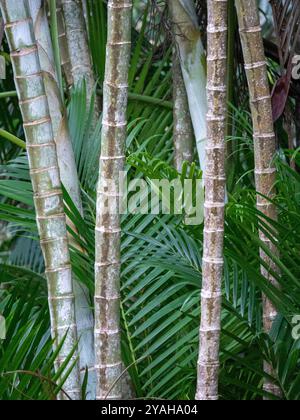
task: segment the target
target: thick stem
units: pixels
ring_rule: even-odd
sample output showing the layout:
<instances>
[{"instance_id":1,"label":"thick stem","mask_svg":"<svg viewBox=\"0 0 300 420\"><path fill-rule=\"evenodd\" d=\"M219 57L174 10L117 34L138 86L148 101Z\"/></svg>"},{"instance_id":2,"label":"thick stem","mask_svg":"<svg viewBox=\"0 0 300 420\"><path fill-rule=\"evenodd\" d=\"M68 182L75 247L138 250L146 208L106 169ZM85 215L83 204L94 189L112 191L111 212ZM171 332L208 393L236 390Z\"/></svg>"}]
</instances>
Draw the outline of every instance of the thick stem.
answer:
<instances>
[{"instance_id":1,"label":"thick stem","mask_svg":"<svg viewBox=\"0 0 300 420\"><path fill-rule=\"evenodd\" d=\"M257 209L270 219L277 220L276 206L269 201L275 197L276 168L274 163L274 159L276 154L276 143L273 122L271 101L263 43L258 8L256 0L236 0L236 6L238 15L240 35L242 44L247 78L248 81L254 136L255 170L257 197ZM272 327L273 322L277 315L277 311L271 301L264 297L263 311L264 325L265 330L268 334ZM261 258L269 269L262 266L261 271L263 276L274 285L278 286L276 281L269 271L277 271L276 266L263 250L260 250ZM260 238L271 251L274 255L278 253L276 247L270 239L260 231ZM270 381L266 380L264 388L275 395L280 395L280 391L278 387ZM274 370L267 364L265 368L268 374L274 375Z\"/></svg>"},{"instance_id":2,"label":"thick stem","mask_svg":"<svg viewBox=\"0 0 300 420\"><path fill-rule=\"evenodd\" d=\"M198 375L196 399L201 400L218 400L219 356L221 321L222 285L224 259L223 255L224 233L224 214L226 185L225 166L226 144L225 140L226 130L227 90L226 84L227 78L227 10L228 4L227 0L208 0L208 44L207 51L208 79L207 89L208 107L207 121L208 137L206 152L205 190L205 216L204 239L203 272L201 303L200 346L198 364Z\"/></svg>"},{"instance_id":3,"label":"thick stem","mask_svg":"<svg viewBox=\"0 0 300 420\"><path fill-rule=\"evenodd\" d=\"M174 49L173 56L173 98L174 106L173 113L174 127L173 132L174 154L174 165L178 172L181 172L184 161L193 162L193 144L194 136L192 123L190 115L186 91L181 68L177 49Z\"/></svg>"},{"instance_id":4,"label":"thick stem","mask_svg":"<svg viewBox=\"0 0 300 420\"><path fill-rule=\"evenodd\" d=\"M71 352L77 345L77 331L75 319L75 308L67 233L59 170L53 131L39 58L38 48L33 35L33 23L30 17L28 1L10 0L1 0L0 4L5 23L5 29L10 49L15 79L27 142L27 148L37 219L40 241L45 261L46 273L48 284L52 335L54 339L54 350L61 342L66 334L66 338L63 347L56 361L56 369L59 369ZM77 352L74 353L71 363L75 362L75 366L64 387L65 391L74 399L80 399L81 394L80 387L79 366L77 362Z\"/></svg>"},{"instance_id":5,"label":"thick stem","mask_svg":"<svg viewBox=\"0 0 300 420\"><path fill-rule=\"evenodd\" d=\"M65 107L62 101L58 80L51 39L45 6L41 0L29 0L30 13L33 20L35 37L37 42L40 62L43 73L44 81L56 146L58 162L60 173L61 181L80 213L83 214L79 183L77 170ZM87 367L90 370L88 392L88 397L94 399L95 397L95 373L93 372L94 364L94 350L93 333L94 323L88 289L80 284L74 279L74 287L77 328L79 339L80 367L83 378ZM77 246L74 242L72 245ZM70 240L72 244L72 238Z\"/></svg>"},{"instance_id":6,"label":"thick stem","mask_svg":"<svg viewBox=\"0 0 300 420\"><path fill-rule=\"evenodd\" d=\"M35 38L37 43L40 63L43 74L46 93L48 99L50 115L52 122L60 172L62 182L79 211L82 213L82 206L79 182L73 148L68 126L65 106L62 101L54 56L51 38L45 6L42 0L28 0L29 4L30 12L33 21Z\"/></svg>"},{"instance_id":7,"label":"thick stem","mask_svg":"<svg viewBox=\"0 0 300 420\"><path fill-rule=\"evenodd\" d=\"M99 181L97 195L96 241L95 290L95 343L96 369L98 378L97 399L122 399L121 383L118 379L122 372L120 318L120 243L121 231L119 211L119 173L124 169L126 132L126 118L128 94L128 77L131 47L131 25L132 1L126 0L109 0L108 5L108 38L106 58L106 66L103 97L104 101Z\"/></svg>"},{"instance_id":8,"label":"thick stem","mask_svg":"<svg viewBox=\"0 0 300 420\"><path fill-rule=\"evenodd\" d=\"M96 85L89 49L86 25L83 11L82 2L81 0L61 0L64 15L66 34L68 45L72 76L73 76L74 84L76 86L84 80L86 80L88 105L90 104L93 93L95 89ZM94 108L95 124L98 120L100 115L100 109L97 100L95 100Z\"/></svg>"},{"instance_id":9,"label":"thick stem","mask_svg":"<svg viewBox=\"0 0 300 420\"><path fill-rule=\"evenodd\" d=\"M168 0L169 8L175 34L175 38L178 48L182 72L187 94L191 117L194 129L198 153L201 169L205 172L205 145L207 136L206 121L207 106L206 89L206 68L205 55L202 43L194 2L193 0Z\"/></svg>"}]
</instances>

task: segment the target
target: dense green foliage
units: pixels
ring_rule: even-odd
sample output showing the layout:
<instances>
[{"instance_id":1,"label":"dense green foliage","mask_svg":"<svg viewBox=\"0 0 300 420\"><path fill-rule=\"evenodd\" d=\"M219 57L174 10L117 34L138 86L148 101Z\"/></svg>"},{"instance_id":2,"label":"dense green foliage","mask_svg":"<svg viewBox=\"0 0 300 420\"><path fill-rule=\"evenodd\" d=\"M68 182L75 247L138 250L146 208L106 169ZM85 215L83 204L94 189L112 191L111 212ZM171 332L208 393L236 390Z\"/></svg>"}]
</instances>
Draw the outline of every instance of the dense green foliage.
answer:
<instances>
[{"instance_id":1,"label":"dense green foliage","mask_svg":"<svg viewBox=\"0 0 300 420\"><path fill-rule=\"evenodd\" d=\"M272 379L280 386L285 400L300 400L300 340L292 337L294 315L300 314L300 174L289 166L290 155L300 165L299 153L287 150L286 135L280 120L278 124L278 134L282 140L277 156L278 222L262 219L255 208L254 167L252 135L244 78L237 63L235 98L230 110L231 115L228 141L230 152L230 172L226 213L224 295L222 317L220 392L222 400L254 400L263 398L264 359L276 369L277 377ZM138 213L124 216L122 222L122 330L123 360L129 371L137 397L152 397L172 399L194 399L199 325L203 226L187 226L179 215L143 215ZM5 233L5 239L0 241L0 312L7 320L7 339L0 342L0 399L22 400L31 399L53 399L61 388L68 371L53 372L54 355L51 350L50 327L42 256L38 242L28 165L24 150L1 137L0 147L0 227ZM197 163L185 166L181 175L172 168L172 114L171 51L167 42L161 43L161 26L148 21L149 9L143 14L136 8L136 22L130 74L130 90L128 114L127 165L128 179L139 177L150 183L152 178L198 178L202 176ZM86 284L92 298L94 290L94 239L97 168L100 149L101 120L95 130L91 129L92 109L87 109L85 85L74 88L67 99L69 120L84 202L84 219L78 212L69 197L65 193L66 211L78 230L72 234L83 250L72 249L72 267L78 281ZM89 20L91 50L97 75L103 81L106 32L106 2L87 0L92 13ZM273 273L282 289L275 289L260 274L259 248L263 246L258 237L259 227L277 244L280 256L271 255L279 270ZM0 128L24 139L16 98L0 98ZM262 326L262 292L274 302L279 313L270 336L265 335ZM0 82L1 91L10 91L14 89L8 54L0 52L7 58L8 79ZM270 62L270 81L276 73L276 62ZM238 91L244 92L245 98L237 98Z\"/></svg>"}]
</instances>

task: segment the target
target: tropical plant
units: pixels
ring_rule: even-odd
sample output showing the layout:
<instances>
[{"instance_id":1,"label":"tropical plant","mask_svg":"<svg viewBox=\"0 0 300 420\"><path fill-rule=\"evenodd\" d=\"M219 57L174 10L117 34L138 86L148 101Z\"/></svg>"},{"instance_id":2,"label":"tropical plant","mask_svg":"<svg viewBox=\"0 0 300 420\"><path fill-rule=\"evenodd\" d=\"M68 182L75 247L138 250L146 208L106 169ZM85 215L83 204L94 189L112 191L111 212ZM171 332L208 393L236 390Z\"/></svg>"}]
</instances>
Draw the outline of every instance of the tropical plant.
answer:
<instances>
[{"instance_id":1,"label":"tropical plant","mask_svg":"<svg viewBox=\"0 0 300 420\"><path fill-rule=\"evenodd\" d=\"M201 37L195 6L193 0L169 0L170 14L177 47L179 52L181 67L189 103L190 113L194 128L200 165L202 170L205 171L205 145L207 137L206 123L207 103L205 90L206 86L205 54Z\"/></svg>"},{"instance_id":2,"label":"tropical plant","mask_svg":"<svg viewBox=\"0 0 300 420\"><path fill-rule=\"evenodd\" d=\"M181 69L180 56L178 48L174 47L173 50L172 66L173 84L173 100L174 104L173 109L173 124L174 126L173 131L174 153L174 165L178 172L181 172L184 162L188 162L192 163L193 159L194 145L194 135L192 123L189 110L187 95ZM176 25L173 25L173 32L172 36L175 37L176 31ZM175 46L176 42L174 42Z\"/></svg>"},{"instance_id":3,"label":"tropical plant","mask_svg":"<svg viewBox=\"0 0 300 420\"><path fill-rule=\"evenodd\" d=\"M255 30L246 30L240 18L242 44L237 32L238 22L234 1L230 0L227 25L225 1L175 1L134 0L132 9L110 8L105 0L71 1L80 13L81 24L88 33L83 37L98 87L83 80L75 84L70 70L71 55L65 35L66 24L61 1L42 2L47 9L40 9L40 1L0 0L2 10L9 4L10 17L17 18L18 25L8 24L0 53L5 60L7 77L0 82L0 332L6 320L6 340L0 340L0 399L8 400L104 399L108 398L181 400L206 399L237 400L300 400L300 349L299 326L300 303L299 152L294 128L299 97L298 81L292 78L280 91L282 78L289 73L290 56L297 32L291 12L298 14L297 2L280 1L273 17L265 1L260 2L263 26L260 34L255 1L238 1L238 11L247 6L246 20L255 17ZM40 207L36 205L35 167L37 148L31 148L32 141L22 115L30 95L17 97L26 80L16 77L16 56L9 57L12 35L17 29L18 39L35 46L35 65L26 66L28 82L57 87L43 94L50 106L53 91L58 93L56 110L68 130L76 165L73 169L80 186L81 209L60 172L58 199L68 245L63 249L68 258L69 286L77 285L84 294L91 323L97 320L96 333L98 388L96 395L94 362L83 358L82 342L93 356L94 340L79 332L77 339L68 329L55 333L56 324L48 305L49 259L44 257L40 239ZM196 144L188 143L191 138L207 138L206 179L218 179L218 185L206 185L205 215L194 225L189 223L190 209L183 195L175 196L178 186L193 185L192 206L203 199L203 165L195 152L188 163L181 155L179 165L174 165L176 137L180 133L175 119L188 123L187 102L193 122L194 136L186 135L192 129L189 124L182 146L196 150ZM129 211L119 217L96 218L104 203L101 177L103 169L118 171L121 162L109 158L122 156L124 189ZM211 227L216 230L220 269L210 282L204 259L211 259L215 250ZM102 235L95 235L96 224L107 227L110 219L116 223L115 247L100 241ZM260 163L273 170L269 188L261 192L255 169L260 173ZM113 284L100 263L108 259L117 263ZM257 126L264 135L265 125L276 134L276 142L259 141ZM45 153L45 165L58 167L61 156L57 147L55 154ZM263 313L267 299L276 314L266 329ZM115 334L108 337L110 346L117 342L116 353L103 347L103 334L113 329ZM198 371L199 343L199 321L202 314L200 355L206 375ZM96 117L94 99L103 104L104 119ZM118 298L103 303L103 280L112 294L104 296ZM265 101L252 103L258 92L257 86L266 93ZM208 334L211 308L215 314L213 335ZM268 65L251 69L257 55ZM201 304L199 297L202 289L204 298L212 297L212 305ZM76 396L69 384L76 374ZM194 64L199 78L188 77ZM169 192L163 187L170 183L170 204L166 206ZM248 41L253 37L257 41L255 51ZM49 125L53 145L55 124ZM152 200L156 203L155 212L148 211ZM120 122L114 119L117 109L122 114ZM112 127L109 123L124 122L123 127ZM95 260L100 266L95 283ZM122 66L112 66L112 60L122 61ZM201 100L201 107L196 107L193 97ZM109 5L130 5L122 0ZM226 164L227 195L224 201ZM49 46L41 46L46 34ZM195 122L204 130L199 136ZM37 108L39 117L47 108ZM172 9L180 10L175 20ZM77 313L76 323L80 331L80 320ZM229 43L225 49L227 27ZM266 206L257 208L257 200ZM42 68L44 58L49 68ZM245 51L246 71L242 60ZM278 20L278 32L273 19ZM287 62L280 60L286 54Z\"/></svg>"},{"instance_id":4,"label":"tropical plant","mask_svg":"<svg viewBox=\"0 0 300 420\"><path fill-rule=\"evenodd\" d=\"M227 100L226 74L227 66L227 43L227 16L228 6L227 1L217 2L213 0L208 0L208 23L207 34L208 38L207 59L208 76L207 91L208 105L207 124L208 138L206 148L205 191L205 215L202 272L201 313L200 340L198 367L198 377L196 399L203 400L218 400L219 349L221 325L221 308L223 271L224 215L226 188L225 157L226 151L225 147Z\"/></svg>"},{"instance_id":5,"label":"tropical plant","mask_svg":"<svg viewBox=\"0 0 300 420\"><path fill-rule=\"evenodd\" d=\"M82 2L77 0L70 1L66 0L60 0L64 18L66 39L67 39L69 57L72 77L75 85L85 80L87 85L88 102L91 102L95 85L95 81L88 44L86 24L84 14ZM97 108L97 100L95 106L95 112L97 118L100 111ZM56 0L50 0L55 6Z\"/></svg>"},{"instance_id":6,"label":"tropical plant","mask_svg":"<svg viewBox=\"0 0 300 420\"><path fill-rule=\"evenodd\" d=\"M118 187L120 175L124 168L125 154L127 97L129 65L131 46L131 20L132 4L126 0L109 0L108 5L108 39L105 76L104 83L104 101L102 127L101 150L97 196L96 234L95 293L95 360L97 376L97 399L122 399L122 392L119 379L122 372L120 318L120 241L121 229L119 212L121 192Z\"/></svg>"},{"instance_id":7,"label":"tropical plant","mask_svg":"<svg viewBox=\"0 0 300 420\"><path fill-rule=\"evenodd\" d=\"M32 21L29 17L27 3L20 3L13 0L1 1L1 9L5 24L6 33L10 48L16 84L26 137L31 180L34 193L34 202L41 245L45 261L45 271L47 276L52 335L55 342L55 351L64 338L64 345L55 361L57 371L61 368L70 353L77 346L77 329L75 317L75 309L66 224L66 220L62 201L61 184L51 119L49 113L48 103L38 55L38 48L33 35ZM66 392L73 398L79 399L80 395L79 370L75 353L73 362L75 366L66 382Z\"/></svg>"},{"instance_id":8,"label":"tropical plant","mask_svg":"<svg viewBox=\"0 0 300 420\"><path fill-rule=\"evenodd\" d=\"M268 82L267 71L259 18L259 12L255 1L242 1L236 2L239 25L247 78L248 82L253 126L255 165L255 177L257 194L257 207L264 215L273 220L277 220L276 207L271 201L275 196L275 189L276 170L274 162L276 151L275 136L273 124L273 118L270 92ZM266 299L264 303L264 325L266 333L270 331L277 314L276 308L270 300ZM276 270L272 261L268 256L263 247L260 252L264 263L261 269L263 274L273 285L278 284L270 272ZM267 236L261 230L260 238L272 253L277 253L276 244ZM275 385L266 380L265 389L274 393L280 392ZM267 365L265 370L269 373L271 367Z\"/></svg>"},{"instance_id":9,"label":"tropical plant","mask_svg":"<svg viewBox=\"0 0 300 420\"><path fill-rule=\"evenodd\" d=\"M75 159L68 123L66 109L62 99L62 78L59 49L58 45L53 42L54 48L52 48L51 36L48 23L46 5L39 0L33 0L29 3L39 54L39 58L41 66L53 129L61 181L80 213L83 214L82 201L80 188ZM89 384L89 390L96 385L93 379L92 370L94 366L93 333L94 322L87 291L81 284L80 286L74 277L73 282L73 286L75 298L75 308L77 323L77 330L79 338L80 356L80 368L84 377L86 366L90 369ZM57 27L56 22L53 22L52 40L58 40L58 35L55 31ZM51 19L56 18L56 6L51 12ZM52 9L56 5L55 2L51 2Z\"/></svg>"}]
</instances>

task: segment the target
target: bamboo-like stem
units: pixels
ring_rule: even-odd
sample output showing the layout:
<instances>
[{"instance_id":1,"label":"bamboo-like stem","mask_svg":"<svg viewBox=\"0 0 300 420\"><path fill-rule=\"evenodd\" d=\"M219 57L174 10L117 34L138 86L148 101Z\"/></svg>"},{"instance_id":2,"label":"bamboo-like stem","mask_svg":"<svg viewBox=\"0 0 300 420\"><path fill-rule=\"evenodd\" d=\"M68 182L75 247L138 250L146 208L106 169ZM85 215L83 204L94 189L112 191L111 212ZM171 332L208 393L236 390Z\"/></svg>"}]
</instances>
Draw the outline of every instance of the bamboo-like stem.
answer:
<instances>
[{"instance_id":1,"label":"bamboo-like stem","mask_svg":"<svg viewBox=\"0 0 300 420\"><path fill-rule=\"evenodd\" d=\"M97 390L97 399L122 399L121 383L118 379L122 372L121 349L120 314L120 241L121 231L119 211L119 173L124 169L125 153L126 129L127 124L126 119L128 91L128 78L131 47L131 26L132 0L109 0L108 5L108 36L103 101L103 121L99 181L97 195L96 240L95 289L95 345L96 367L98 383ZM113 383L117 384L111 389Z\"/></svg>"},{"instance_id":2,"label":"bamboo-like stem","mask_svg":"<svg viewBox=\"0 0 300 420\"><path fill-rule=\"evenodd\" d=\"M260 24L258 7L256 0L236 0L236 5L238 16L240 34L242 45L250 96L250 101L253 125L254 137L255 169L256 189L258 193L257 198L257 207L260 212L270 219L277 220L276 206L269 201L275 197L276 168L274 163L274 159L276 154L276 145L272 113L270 91L268 81L267 70ZM277 311L271 301L264 297L263 309L264 329L268 334L271 330L273 322L277 315ZM263 261L270 270L266 269L263 265L261 268L262 275L275 286L278 286L277 282L270 273L271 270L276 272L276 266L262 249L260 254ZM276 247L270 239L260 232L260 240L275 254L279 253ZM277 385L266 379L264 390L280 396L280 391ZM270 366L266 364L265 369L268 374L274 375L274 371Z\"/></svg>"},{"instance_id":3,"label":"bamboo-like stem","mask_svg":"<svg viewBox=\"0 0 300 420\"><path fill-rule=\"evenodd\" d=\"M82 206L79 182L73 148L70 136L65 106L62 100L60 89L59 80L56 69L56 65L46 11L44 2L41 0L29 0L29 9L33 21L35 38L37 43L40 63L43 75L46 93L48 99L50 115L52 122L57 151L58 160L61 178L63 184L78 209L82 214Z\"/></svg>"},{"instance_id":4,"label":"bamboo-like stem","mask_svg":"<svg viewBox=\"0 0 300 420\"><path fill-rule=\"evenodd\" d=\"M86 80L88 105L90 103L96 84L89 49L86 24L83 11L82 2L81 0L61 0L64 16L67 41L71 66L71 70L75 87L84 80ZM100 114L99 106L97 100L95 100L94 109L95 123L98 121Z\"/></svg>"},{"instance_id":5,"label":"bamboo-like stem","mask_svg":"<svg viewBox=\"0 0 300 420\"><path fill-rule=\"evenodd\" d=\"M87 2L86 0L82 0L82 6L84 18L85 19L86 29L88 29L88 7Z\"/></svg>"},{"instance_id":6,"label":"bamboo-like stem","mask_svg":"<svg viewBox=\"0 0 300 420\"><path fill-rule=\"evenodd\" d=\"M57 17L58 35L59 45L61 60L61 65L63 69L64 74L67 85L70 88L74 83L71 66L69 54L68 45L66 34L65 24L63 12L62 7L61 0L57 0L56 8Z\"/></svg>"},{"instance_id":7,"label":"bamboo-like stem","mask_svg":"<svg viewBox=\"0 0 300 420\"><path fill-rule=\"evenodd\" d=\"M224 214L226 183L225 166L226 144L225 140L226 130L227 90L227 14L228 0L208 0L207 56L208 76L207 92L208 104L207 124L208 136L206 151L205 194L205 216L202 288L201 299L201 312L200 343L198 365L198 375L196 400L218 400L219 355L221 323L222 285L224 258L223 254L224 234Z\"/></svg>"},{"instance_id":8,"label":"bamboo-like stem","mask_svg":"<svg viewBox=\"0 0 300 420\"><path fill-rule=\"evenodd\" d=\"M57 8L57 4L56 0L50 0L50 11L51 31L51 35L54 53L54 57L57 77L58 81L58 85L61 93L62 98L64 98L63 81L62 72L61 57L60 53L59 36L58 21Z\"/></svg>"},{"instance_id":9,"label":"bamboo-like stem","mask_svg":"<svg viewBox=\"0 0 300 420\"><path fill-rule=\"evenodd\" d=\"M193 162L193 146L194 134L193 129L184 82L179 58L177 48L174 48L173 55L173 65L172 69L173 75L173 96L174 108L173 113L174 127L173 132L174 154L174 165L178 172L181 172L184 161Z\"/></svg>"},{"instance_id":10,"label":"bamboo-like stem","mask_svg":"<svg viewBox=\"0 0 300 420\"><path fill-rule=\"evenodd\" d=\"M192 0L169 0L168 2L176 43L178 47L183 78L184 79L195 136L201 169L205 172L205 145L207 136L206 123L207 104L206 91L206 68L205 55L202 43L194 1Z\"/></svg>"},{"instance_id":11,"label":"bamboo-like stem","mask_svg":"<svg viewBox=\"0 0 300 420\"><path fill-rule=\"evenodd\" d=\"M228 44L227 49L228 53L227 62L227 110L226 137L227 141L226 146L226 173L228 174L227 183L230 190L231 188L232 182L235 182L234 178L235 168L234 154L233 152L234 148L233 143L231 139L233 132L233 118L231 105L234 105L234 97L235 89L234 84L236 75L235 62L235 39L237 27L237 21L235 7L235 0L228 0Z\"/></svg>"},{"instance_id":12,"label":"bamboo-like stem","mask_svg":"<svg viewBox=\"0 0 300 420\"><path fill-rule=\"evenodd\" d=\"M30 12L33 20L35 37L37 42L40 62L43 73L45 87L47 96L54 134L61 180L72 200L81 214L83 215L81 196L76 163L71 139L68 124L65 106L62 100L60 84L60 76L57 75L57 67L59 63L56 63L55 56L52 45L45 5L41 0L29 0ZM74 278L73 283L75 298L77 329L79 338L80 366L82 373L82 378L84 378L86 367L90 370L88 385L88 397L94 399L96 382L95 373L93 373L94 363L94 350L93 333L94 323L89 294L87 288L80 284ZM56 14L56 2L51 0L52 6L52 14ZM72 245L77 246L70 236L70 241ZM67 224L71 224L69 220ZM57 54L59 57L59 50Z\"/></svg>"},{"instance_id":13,"label":"bamboo-like stem","mask_svg":"<svg viewBox=\"0 0 300 420\"><path fill-rule=\"evenodd\" d=\"M40 65L37 45L33 35L33 25L30 17L28 1L10 0L1 0L0 4L2 15L5 21L5 29L10 49L15 79L27 142L27 148L37 219L40 241L45 261L46 273L48 283L49 303L51 319L51 329L54 340L54 349L66 338L60 354L55 363L56 369L60 368L73 349L77 346L77 332L75 318L75 308L67 233L56 149L43 78ZM71 361L75 366L64 386L65 391L74 399L81 399L79 368L76 351Z\"/></svg>"}]
</instances>

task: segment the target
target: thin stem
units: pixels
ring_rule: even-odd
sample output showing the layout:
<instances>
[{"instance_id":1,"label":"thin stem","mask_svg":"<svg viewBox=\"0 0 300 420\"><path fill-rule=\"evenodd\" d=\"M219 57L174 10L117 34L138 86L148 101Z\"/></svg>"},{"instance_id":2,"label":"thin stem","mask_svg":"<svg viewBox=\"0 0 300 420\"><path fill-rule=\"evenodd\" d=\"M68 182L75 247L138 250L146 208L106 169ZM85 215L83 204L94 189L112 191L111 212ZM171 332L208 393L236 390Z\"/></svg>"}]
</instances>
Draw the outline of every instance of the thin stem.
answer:
<instances>
[{"instance_id":1,"label":"thin stem","mask_svg":"<svg viewBox=\"0 0 300 420\"><path fill-rule=\"evenodd\" d=\"M1 92L0 95L0 99L10 98L15 97L17 97L17 92L15 91L8 91L6 92Z\"/></svg>"},{"instance_id":2,"label":"thin stem","mask_svg":"<svg viewBox=\"0 0 300 420\"><path fill-rule=\"evenodd\" d=\"M193 125L200 165L202 170L205 171L205 147L207 136L206 116L207 110L206 85L207 81L206 74L206 65L205 54L202 42L194 0L169 0L168 2L170 13L175 35L175 40L178 48L181 67L189 104L190 113Z\"/></svg>"},{"instance_id":3,"label":"thin stem","mask_svg":"<svg viewBox=\"0 0 300 420\"><path fill-rule=\"evenodd\" d=\"M159 106L166 109L173 110L173 106L172 102L163 100L149 96L140 94L132 93L128 92L128 98L130 101L134 101L144 103L155 106Z\"/></svg>"},{"instance_id":4,"label":"thin stem","mask_svg":"<svg viewBox=\"0 0 300 420\"><path fill-rule=\"evenodd\" d=\"M59 41L59 35L57 15L57 4L56 0L50 0L50 13L51 31L51 35L53 47L55 64L57 77L58 79L58 83L62 99L63 102L64 100L64 96L63 81L61 63L61 59Z\"/></svg>"},{"instance_id":5,"label":"thin stem","mask_svg":"<svg viewBox=\"0 0 300 420\"><path fill-rule=\"evenodd\" d=\"M66 35L68 46L71 70L75 87L85 79L87 90L87 96L88 104L91 104L92 99L96 84L92 63L88 41L86 22L84 16L83 8L81 0L61 0L62 8L64 16ZM96 97L94 104L94 114L93 123L95 127L100 117L100 108Z\"/></svg>"},{"instance_id":6,"label":"thin stem","mask_svg":"<svg viewBox=\"0 0 300 420\"><path fill-rule=\"evenodd\" d=\"M16 145L25 150L26 150L26 142L25 142L17 137L6 131L7 130L0 129L0 136L4 138L12 143L16 144Z\"/></svg>"},{"instance_id":7,"label":"thin stem","mask_svg":"<svg viewBox=\"0 0 300 420\"><path fill-rule=\"evenodd\" d=\"M147 96L147 95L128 92L128 101L137 102L143 103L164 108L165 108L172 111L174 107L172 102L170 101L164 100L150 96ZM102 89L98 89L98 94L103 97L103 91Z\"/></svg>"},{"instance_id":8,"label":"thin stem","mask_svg":"<svg viewBox=\"0 0 300 420\"><path fill-rule=\"evenodd\" d=\"M235 71L235 38L237 27L237 23L235 7L234 0L228 0L228 39L227 54L228 58L227 63L227 111L226 134L226 138L229 139L232 137L233 129L233 125L232 106L234 103L234 84L236 72ZM234 148L232 140L226 142L226 157L227 155L226 164L226 172L228 175L228 186L231 190L231 185L234 181L235 165L233 152Z\"/></svg>"}]
</instances>

